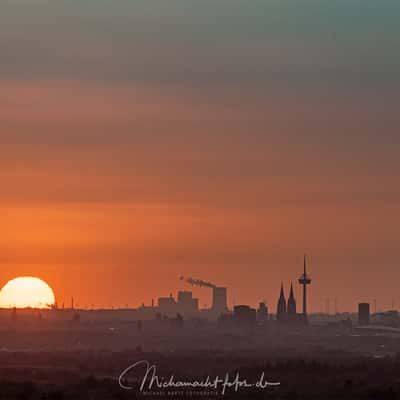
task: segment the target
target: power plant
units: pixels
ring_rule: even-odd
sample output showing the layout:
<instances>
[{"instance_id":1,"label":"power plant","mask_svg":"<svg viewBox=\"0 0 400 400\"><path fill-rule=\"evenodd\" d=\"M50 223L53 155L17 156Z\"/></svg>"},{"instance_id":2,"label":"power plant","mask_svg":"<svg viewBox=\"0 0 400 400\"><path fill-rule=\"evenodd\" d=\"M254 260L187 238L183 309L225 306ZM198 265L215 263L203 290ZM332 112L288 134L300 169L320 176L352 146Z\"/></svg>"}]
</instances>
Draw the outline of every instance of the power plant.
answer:
<instances>
[{"instance_id":1,"label":"power plant","mask_svg":"<svg viewBox=\"0 0 400 400\"><path fill-rule=\"evenodd\" d=\"M219 287L212 283L198 279L190 278L192 277L186 278L182 276L179 279L190 284L193 286L207 287L212 289L212 305L210 311L215 314L219 315L228 311L227 298L227 287Z\"/></svg>"}]
</instances>

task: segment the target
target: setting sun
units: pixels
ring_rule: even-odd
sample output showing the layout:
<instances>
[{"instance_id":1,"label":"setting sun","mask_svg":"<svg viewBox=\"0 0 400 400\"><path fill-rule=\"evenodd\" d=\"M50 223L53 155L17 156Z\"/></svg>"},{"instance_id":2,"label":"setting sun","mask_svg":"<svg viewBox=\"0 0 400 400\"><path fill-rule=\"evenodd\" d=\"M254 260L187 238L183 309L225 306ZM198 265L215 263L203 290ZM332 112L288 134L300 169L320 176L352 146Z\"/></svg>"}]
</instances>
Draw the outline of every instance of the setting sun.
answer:
<instances>
[{"instance_id":1,"label":"setting sun","mask_svg":"<svg viewBox=\"0 0 400 400\"><path fill-rule=\"evenodd\" d=\"M50 308L55 302L54 292L48 284L39 278L31 277L19 277L9 281L0 291L0 308L7 308L13 307L22 308L31 307L34 308Z\"/></svg>"}]
</instances>

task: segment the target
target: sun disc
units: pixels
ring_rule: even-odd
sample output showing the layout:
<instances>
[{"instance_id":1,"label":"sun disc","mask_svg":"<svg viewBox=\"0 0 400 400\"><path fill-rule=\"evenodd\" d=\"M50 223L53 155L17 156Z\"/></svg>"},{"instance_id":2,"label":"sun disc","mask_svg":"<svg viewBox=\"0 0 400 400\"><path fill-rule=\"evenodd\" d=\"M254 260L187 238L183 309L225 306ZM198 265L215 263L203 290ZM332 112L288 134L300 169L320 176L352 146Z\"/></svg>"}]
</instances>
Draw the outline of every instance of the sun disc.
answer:
<instances>
[{"instance_id":1,"label":"sun disc","mask_svg":"<svg viewBox=\"0 0 400 400\"><path fill-rule=\"evenodd\" d=\"M13 307L22 308L30 307L34 308L50 308L55 302L55 298L54 293L50 286L44 281L35 277L18 277L7 282L0 291L0 308L7 308Z\"/></svg>"}]
</instances>

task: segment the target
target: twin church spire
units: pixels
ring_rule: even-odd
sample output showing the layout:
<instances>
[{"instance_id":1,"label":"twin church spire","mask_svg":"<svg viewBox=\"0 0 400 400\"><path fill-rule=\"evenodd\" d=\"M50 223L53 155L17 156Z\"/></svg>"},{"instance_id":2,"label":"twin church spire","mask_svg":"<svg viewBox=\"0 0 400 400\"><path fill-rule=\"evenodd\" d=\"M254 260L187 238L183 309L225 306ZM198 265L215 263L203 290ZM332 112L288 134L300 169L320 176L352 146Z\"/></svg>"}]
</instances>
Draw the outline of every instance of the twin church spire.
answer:
<instances>
[{"instance_id":1,"label":"twin church spire","mask_svg":"<svg viewBox=\"0 0 400 400\"><path fill-rule=\"evenodd\" d=\"M296 302L294 295L293 288L293 284L291 283L290 291L288 301L286 302L284 291L283 282L281 284L280 296L278 301L277 310L277 320L287 320L287 319L297 315Z\"/></svg>"}]
</instances>

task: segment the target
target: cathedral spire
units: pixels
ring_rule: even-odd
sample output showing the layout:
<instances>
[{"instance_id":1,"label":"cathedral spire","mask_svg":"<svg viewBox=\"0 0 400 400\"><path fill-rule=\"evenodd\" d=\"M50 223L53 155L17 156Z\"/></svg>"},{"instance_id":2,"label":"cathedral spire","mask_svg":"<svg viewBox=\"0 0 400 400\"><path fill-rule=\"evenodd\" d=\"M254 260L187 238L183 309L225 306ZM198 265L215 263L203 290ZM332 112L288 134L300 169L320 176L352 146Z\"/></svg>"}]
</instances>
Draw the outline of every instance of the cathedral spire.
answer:
<instances>
[{"instance_id":1,"label":"cathedral spire","mask_svg":"<svg viewBox=\"0 0 400 400\"><path fill-rule=\"evenodd\" d=\"M292 298L294 298L293 289L293 285L291 281L290 293L289 298L289 299Z\"/></svg>"},{"instance_id":2,"label":"cathedral spire","mask_svg":"<svg viewBox=\"0 0 400 400\"><path fill-rule=\"evenodd\" d=\"M284 320L286 316L287 309L286 308L286 301L284 293L283 283L282 281L281 286L280 295L278 300L277 309L277 320Z\"/></svg>"},{"instance_id":3,"label":"cathedral spire","mask_svg":"<svg viewBox=\"0 0 400 400\"><path fill-rule=\"evenodd\" d=\"M292 282L291 281L290 294L288 300L287 306L287 310L288 314L292 315L296 315L297 312L296 307L296 302L294 297L293 286Z\"/></svg>"}]
</instances>

